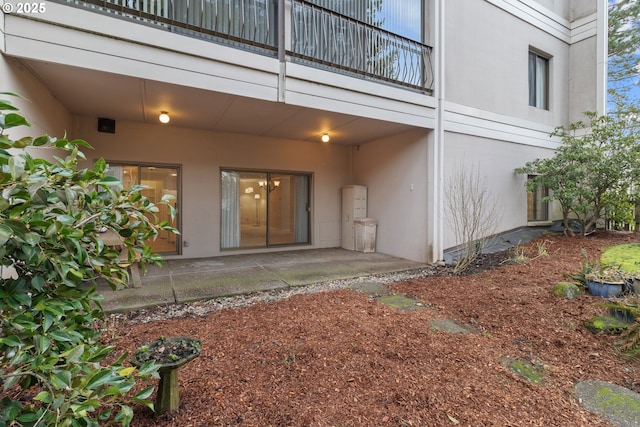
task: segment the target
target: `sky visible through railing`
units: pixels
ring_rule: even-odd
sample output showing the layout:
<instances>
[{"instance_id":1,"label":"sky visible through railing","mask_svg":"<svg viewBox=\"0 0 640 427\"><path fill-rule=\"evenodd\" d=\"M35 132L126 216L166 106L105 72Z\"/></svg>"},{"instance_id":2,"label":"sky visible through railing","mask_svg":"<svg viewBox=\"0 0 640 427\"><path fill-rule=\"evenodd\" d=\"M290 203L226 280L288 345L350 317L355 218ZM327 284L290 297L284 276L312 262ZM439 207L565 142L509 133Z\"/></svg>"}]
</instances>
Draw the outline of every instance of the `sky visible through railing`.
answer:
<instances>
[{"instance_id":1,"label":"sky visible through railing","mask_svg":"<svg viewBox=\"0 0 640 427\"><path fill-rule=\"evenodd\" d=\"M635 70L635 74L632 74L627 78L621 81L613 81L608 78L608 88L613 89L627 91L630 99L640 104L640 65L638 65ZM637 48L634 54L635 58L640 58L640 46L636 46ZM609 6L613 5L619 2L621 0L609 0L608 2ZM614 106L609 97L608 109L611 110ZM632 27L628 26L620 29L623 31Z\"/></svg>"}]
</instances>

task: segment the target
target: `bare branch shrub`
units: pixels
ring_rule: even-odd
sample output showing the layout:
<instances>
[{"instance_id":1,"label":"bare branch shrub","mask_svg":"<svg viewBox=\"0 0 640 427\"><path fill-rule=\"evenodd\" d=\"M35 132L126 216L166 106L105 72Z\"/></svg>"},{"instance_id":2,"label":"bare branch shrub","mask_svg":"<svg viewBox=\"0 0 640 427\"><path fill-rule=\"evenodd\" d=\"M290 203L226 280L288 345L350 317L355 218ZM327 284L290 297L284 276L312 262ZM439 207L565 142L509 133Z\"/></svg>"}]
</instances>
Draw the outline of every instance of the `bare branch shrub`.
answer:
<instances>
[{"instance_id":1,"label":"bare branch shrub","mask_svg":"<svg viewBox=\"0 0 640 427\"><path fill-rule=\"evenodd\" d=\"M501 204L489 188L485 177L481 175L477 167L466 165L462 161L445 184L445 209L446 219L453 231L458 249L458 255L454 269L454 273L460 273L478 258L487 245L491 236L495 234L502 217L502 211Z\"/></svg>"}]
</instances>

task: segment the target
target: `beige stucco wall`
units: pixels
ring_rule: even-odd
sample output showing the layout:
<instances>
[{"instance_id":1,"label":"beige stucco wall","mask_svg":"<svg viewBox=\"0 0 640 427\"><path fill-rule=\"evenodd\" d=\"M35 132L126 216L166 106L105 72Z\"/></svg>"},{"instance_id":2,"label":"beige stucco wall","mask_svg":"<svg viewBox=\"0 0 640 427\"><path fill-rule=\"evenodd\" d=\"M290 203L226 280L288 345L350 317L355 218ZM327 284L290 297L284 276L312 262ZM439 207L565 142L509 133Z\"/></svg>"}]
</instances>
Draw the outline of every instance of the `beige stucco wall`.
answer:
<instances>
[{"instance_id":1,"label":"beige stucco wall","mask_svg":"<svg viewBox=\"0 0 640 427\"><path fill-rule=\"evenodd\" d=\"M446 143L444 153L444 188L446 189L452 174L462 166L479 169L480 175L486 182L486 187L498 201L502 214L497 232L510 230L527 224L527 199L525 186L526 176L515 174L514 169L533 159L553 156L553 151L548 149L490 139L472 137L461 134L447 132L446 137ZM451 226L447 221L445 214L444 229L444 247L448 248L457 245ZM445 190L445 200L447 195Z\"/></svg>"},{"instance_id":2,"label":"beige stucco wall","mask_svg":"<svg viewBox=\"0 0 640 427\"><path fill-rule=\"evenodd\" d=\"M597 71L595 67L585 67L584 64L596 64L597 60L596 39L590 38L572 45L570 51L569 57L570 61L569 72L569 103L568 107L569 121L571 123L584 119L583 113L586 111L597 111L597 92L595 89L597 86Z\"/></svg>"},{"instance_id":3,"label":"beige stucco wall","mask_svg":"<svg viewBox=\"0 0 640 427\"><path fill-rule=\"evenodd\" d=\"M248 135L218 133L158 125L146 125L138 123L116 121L116 134L96 132L97 122L95 118L79 117L73 134L86 140L95 147L95 151L87 154L90 159L101 157L111 161L152 163L178 165L182 166L182 238L190 245L183 248L183 257L202 257L244 252L238 251L220 251L220 168L256 169L307 172L312 173L312 244L304 248L338 247L341 243L340 229L341 211L341 187L349 183L349 148L334 145L287 140L277 140Z\"/></svg>"},{"instance_id":4,"label":"beige stucco wall","mask_svg":"<svg viewBox=\"0 0 640 427\"><path fill-rule=\"evenodd\" d=\"M417 130L404 133L396 136L369 143L353 148L354 183L368 186L368 216L378 220L377 237L377 251L421 262L427 261L428 236L427 227L427 146L428 130Z\"/></svg>"},{"instance_id":5,"label":"beige stucco wall","mask_svg":"<svg viewBox=\"0 0 640 427\"><path fill-rule=\"evenodd\" d=\"M25 99L9 96L3 96L15 106L19 108L20 112L31 124L30 128L19 128L13 129L8 133L14 138L29 136L35 137L45 134L61 137L71 130L72 122L72 116L33 75L24 65L14 58L8 58L0 54L0 92L14 92Z\"/></svg>"},{"instance_id":6,"label":"beige stucco wall","mask_svg":"<svg viewBox=\"0 0 640 427\"><path fill-rule=\"evenodd\" d=\"M503 9L484 1L463 0L446 3L446 96L448 101L495 113L533 121L546 125L553 126L567 122L567 109L569 94L569 45L549 33L541 31ZM549 111L528 106L528 53L531 47L550 56L550 106Z\"/></svg>"}]
</instances>

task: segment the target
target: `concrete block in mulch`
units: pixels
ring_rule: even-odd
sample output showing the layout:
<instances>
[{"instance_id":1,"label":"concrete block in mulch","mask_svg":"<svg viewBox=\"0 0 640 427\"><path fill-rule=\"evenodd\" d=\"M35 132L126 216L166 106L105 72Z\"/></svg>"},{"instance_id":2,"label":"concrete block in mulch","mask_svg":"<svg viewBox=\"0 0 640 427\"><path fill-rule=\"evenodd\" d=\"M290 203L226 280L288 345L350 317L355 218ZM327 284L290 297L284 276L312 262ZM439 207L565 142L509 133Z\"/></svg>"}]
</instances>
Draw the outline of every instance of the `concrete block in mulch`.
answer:
<instances>
[{"instance_id":1,"label":"concrete block in mulch","mask_svg":"<svg viewBox=\"0 0 640 427\"><path fill-rule=\"evenodd\" d=\"M565 298L571 300L575 299L582 294L581 288L574 283L570 282L558 282L553 289L553 294L556 296Z\"/></svg>"},{"instance_id":2,"label":"concrete block in mulch","mask_svg":"<svg viewBox=\"0 0 640 427\"><path fill-rule=\"evenodd\" d=\"M581 405L591 412L605 419L614 425L622 427L640 427L640 394L634 392L626 388L613 384L601 381L585 381L575 385L576 394Z\"/></svg>"},{"instance_id":3,"label":"concrete block in mulch","mask_svg":"<svg viewBox=\"0 0 640 427\"><path fill-rule=\"evenodd\" d=\"M585 322L585 327L595 334L619 335L620 334L629 327L629 323L622 321L622 320L612 316L600 315L602 316L596 316L590 319Z\"/></svg>"},{"instance_id":4,"label":"concrete block in mulch","mask_svg":"<svg viewBox=\"0 0 640 427\"><path fill-rule=\"evenodd\" d=\"M437 319L429 322L429 327L432 329L451 334L468 334L474 333L478 332L469 326L462 325L452 319Z\"/></svg>"},{"instance_id":5,"label":"concrete block in mulch","mask_svg":"<svg viewBox=\"0 0 640 427\"><path fill-rule=\"evenodd\" d=\"M359 282L361 283L356 283L348 287L351 289L365 293L369 295L376 296L386 296L390 293L388 288L385 284L381 283L373 282Z\"/></svg>"}]
</instances>

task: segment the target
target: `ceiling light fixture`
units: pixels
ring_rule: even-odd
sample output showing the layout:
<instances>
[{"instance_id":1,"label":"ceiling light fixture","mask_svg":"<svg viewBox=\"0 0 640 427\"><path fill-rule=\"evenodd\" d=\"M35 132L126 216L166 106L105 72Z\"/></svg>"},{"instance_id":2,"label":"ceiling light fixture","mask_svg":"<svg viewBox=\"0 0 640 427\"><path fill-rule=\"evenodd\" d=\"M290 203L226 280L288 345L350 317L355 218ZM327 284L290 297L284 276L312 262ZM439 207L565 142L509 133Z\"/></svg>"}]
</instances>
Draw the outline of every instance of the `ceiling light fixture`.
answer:
<instances>
[{"instance_id":1,"label":"ceiling light fixture","mask_svg":"<svg viewBox=\"0 0 640 427\"><path fill-rule=\"evenodd\" d=\"M170 121L170 117L168 113L169 112L164 111L163 110L159 116L159 121L164 124L168 123Z\"/></svg>"},{"instance_id":2,"label":"ceiling light fixture","mask_svg":"<svg viewBox=\"0 0 640 427\"><path fill-rule=\"evenodd\" d=\"M321 140L324 144L325 143L329 142L330 138L328 133L323 133L322 138L321 136Z\"/></svg>"}]
</instances>

